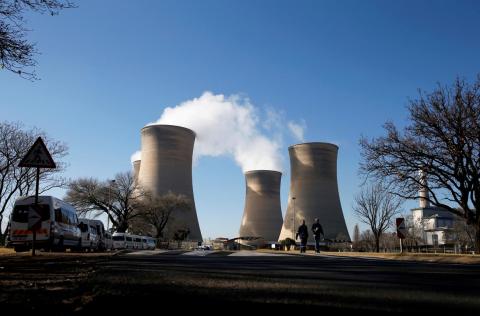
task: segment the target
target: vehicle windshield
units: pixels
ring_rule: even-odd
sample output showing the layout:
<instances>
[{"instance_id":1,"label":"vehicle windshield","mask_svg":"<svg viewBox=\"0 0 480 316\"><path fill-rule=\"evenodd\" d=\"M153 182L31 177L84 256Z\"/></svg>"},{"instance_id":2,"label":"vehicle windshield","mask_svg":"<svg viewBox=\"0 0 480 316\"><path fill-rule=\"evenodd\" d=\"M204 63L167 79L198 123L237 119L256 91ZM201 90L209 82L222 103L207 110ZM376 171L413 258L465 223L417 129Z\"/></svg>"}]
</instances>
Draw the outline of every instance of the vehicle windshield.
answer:
<instances>
[{"instance_id":1,"label":"vehicle windshield","mask_svg":"<svg viewBox=\"0 0 480 316\"><path fill-rule=\"evenodd\" d=\"M33 206L34 205L18 205L14 207L12 214L12 221L15 222L24 223L28 223L28 220L29 208ZM45 221L50 219L50 210L49 205L45 204L38 204L35 208L37 212L41 217L41 221Z\"/></svg>"}]
</instances>

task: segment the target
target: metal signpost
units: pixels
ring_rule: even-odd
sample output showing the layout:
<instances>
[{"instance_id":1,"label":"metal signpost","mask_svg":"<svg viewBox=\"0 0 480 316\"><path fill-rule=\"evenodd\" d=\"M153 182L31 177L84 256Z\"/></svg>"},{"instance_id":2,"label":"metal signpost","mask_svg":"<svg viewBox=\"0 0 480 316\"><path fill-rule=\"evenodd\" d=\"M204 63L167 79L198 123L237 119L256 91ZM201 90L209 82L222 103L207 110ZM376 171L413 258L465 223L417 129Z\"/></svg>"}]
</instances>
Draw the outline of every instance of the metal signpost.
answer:
<instances>
[{"instance_id":1,"label":"metal signpost","mask_svg":"<svg viewBox=\"0 0 480 316\"><path fill-rule=\"evenodd\" d=\"M293 220L292 238L295 242L296 238L295 223L295 203L296 197L292 197L293 203L293 216L292 220Z\"/></svg>"},{"instance_id":2,"label":"metal signpost","mask_svg":"<svg viewBox=\"0 0 480 316\"><path fill-rule=\"evenodd\" d=\"M51 156L46 146L41 137L38 137L35 142L24 157L19 164L19 167L36 168L36 186L35 201L33 206L29 207L28 222L28 230L31 230L33 235L32 242L32 256L36 256L35 255L36 231L41 228L41 216L38 205L39 186L40 168L56 168L56 165Z\"/></svg>"},{"instance_id":3,"label":"metal signpost","mask_svg":"<svg viewBox=\"0 0 480 316\"><path fill-rule=\"evenodd\" d=\"M404 218L396 218L397 236L399 238L400 242L400 252L403 253L403 239L405 239L406 235L406 229L405 222Z\"/></svg>"}]
</instances>

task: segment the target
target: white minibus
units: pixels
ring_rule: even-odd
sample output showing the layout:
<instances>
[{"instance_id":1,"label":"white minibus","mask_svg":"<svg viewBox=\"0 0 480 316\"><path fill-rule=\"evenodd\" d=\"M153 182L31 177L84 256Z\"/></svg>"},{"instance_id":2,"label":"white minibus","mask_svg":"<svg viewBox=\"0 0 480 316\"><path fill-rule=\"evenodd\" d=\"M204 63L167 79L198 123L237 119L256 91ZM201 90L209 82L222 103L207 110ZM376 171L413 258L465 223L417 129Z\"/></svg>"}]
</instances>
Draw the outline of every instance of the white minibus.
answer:
<instances>
[{"instance_id":1,"label":"white minibus","mask_svg":"<svg viewBox=\"0 0 480 316\"><path fill-rule=\"evenodd\" d=\"M51 196L39 196L38 205L34 206L35 196L29 196L27 197L20 197L15 201L10 220L10 233L9 237L10 243L17 252L30 250L33 238L33 232L28 229L28 218L32 208L40 215L40 223L39 228L36 232L36 248L47 250L55 250L64 251L66 247L75 250L80 249L81 243L81 234L78 225L78 220L75 208L71 205L61 200Z\"/></svg>"}]
</instances>

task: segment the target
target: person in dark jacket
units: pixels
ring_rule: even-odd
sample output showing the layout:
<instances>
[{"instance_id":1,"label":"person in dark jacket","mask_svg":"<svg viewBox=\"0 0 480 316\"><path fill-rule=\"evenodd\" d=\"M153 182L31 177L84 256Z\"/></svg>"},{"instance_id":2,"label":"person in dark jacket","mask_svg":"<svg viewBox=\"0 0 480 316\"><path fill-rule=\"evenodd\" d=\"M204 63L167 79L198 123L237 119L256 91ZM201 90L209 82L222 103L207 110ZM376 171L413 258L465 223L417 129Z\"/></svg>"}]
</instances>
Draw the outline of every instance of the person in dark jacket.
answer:
<instances>
[{"instance_id":1,"label":"person in dark jacket","mask_svg":"<svg viewBox=\"0 0 480 316\"><path fill-rule=\"evenodd\" d=\"M313 225L312 226L312 231L314 235L315 243L315 249L316 253L320 253L320 246L319 244L321 240L321 238L324 234L323 229L320 223L318 218L315 218L315 221Z\"/></svg>"},{"instance_id":2,"label":"person in dark jacket","mask_svg":"<svg viewBox=\"0 0 480 316\"><path fill-rule=\"evenodd\" d=\"M306 246L308 238L308 229L305 223L305 221L304 219L302 225L300 225L296 234L296 238L300 238L301 243L300 248L300 253L305 253L306 251Z\"/></svg>"}]
</instances>

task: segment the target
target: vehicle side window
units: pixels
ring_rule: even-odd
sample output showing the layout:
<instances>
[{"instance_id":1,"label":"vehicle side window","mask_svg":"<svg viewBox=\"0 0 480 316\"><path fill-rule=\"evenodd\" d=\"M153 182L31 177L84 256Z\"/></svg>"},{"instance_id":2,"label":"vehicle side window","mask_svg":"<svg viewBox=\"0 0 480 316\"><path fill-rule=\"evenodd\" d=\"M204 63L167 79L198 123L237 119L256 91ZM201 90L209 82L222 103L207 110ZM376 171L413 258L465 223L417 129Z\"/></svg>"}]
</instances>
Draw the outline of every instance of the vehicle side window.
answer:
<instances>
[{"instance_id":1,"label":"vehicle side window","mask_svg":"<svg viewBox=\"0 0 480 316\"><path fill-rule=\"evenodd\" d=\"M55 221L58 222L62 222L62 213L60 208L57 208L53 211L55 211Z\"/></svg>"},{"instance_id":2,"label":"vehicle side window","mask_svg":"<svg viewBox=\"0 0 480 316\"><path fill-rule=\"evenodd\" d=\"M28 206L21 205L16 205L18 206L15 206L13 211L12 218L11 216L13 222L27 223L28 221Z\"/></svg>"},{"instance_id":3,"label":"vehicle side window","mask_svg":"<svg viewBox=\"0 0 480 316\"><path fill-rule=\"evenodd\" d=\"M72 223L71 219L71 215L68 211L67 209L63 208L62 209L62 217L63 223L68 224L66 225L70 225Z\"/></svg>"},{"instance_id":4,"label":"vehicle side window","mask_svg":"<svg viewBox=\"0 0 480 316\"><path fill-rule=\"evenodd\" d=\"M87 231L88 226L84 223L83 222L79 224L79 227L82 233L88 232Z\"/></svg>"}]
</instances>

